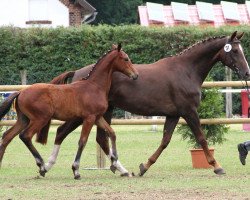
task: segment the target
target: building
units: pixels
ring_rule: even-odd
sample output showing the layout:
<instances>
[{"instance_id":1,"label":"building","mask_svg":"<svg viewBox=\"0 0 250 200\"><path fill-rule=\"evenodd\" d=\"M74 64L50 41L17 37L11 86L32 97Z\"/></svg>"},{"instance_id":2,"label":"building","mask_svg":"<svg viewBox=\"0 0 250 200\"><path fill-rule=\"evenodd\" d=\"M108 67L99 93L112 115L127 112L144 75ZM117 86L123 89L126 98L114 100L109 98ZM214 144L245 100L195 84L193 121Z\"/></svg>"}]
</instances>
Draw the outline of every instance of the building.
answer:
<instances>
[{"instance_id":1,"label":"building","mask_svg":"<svg viewBox=\"0 0 250 200\"><path fill-rule=\"evenodd\" d=\"M95 8L88 3L87 1L83 0L7 0L0 0L0 26L6 26L11 25L24 28L34 26L52 27L63 26L76 26L81 24L90 22L94 20L97 13Z\"/></svg>"},{"instance_id":2,"label":"building","mask_svg":"<svg viewBox=\"0 0 250 200\"><path fill-rule=\"evenodd\" d=\"M182 24L203 26L206 25L217 27L228 24L236 25L241 24L250 24L250 1L248 1L244 4L239 4L225 1L221 1L221 4L214 4L196 1L196 5L188 5L188 4L172 2L171 5L165 6L161 4L148 3L144 6L140 6L138 7L140 22L141 26L164 26L168 27Z\"/></svg>"}]
</instances>

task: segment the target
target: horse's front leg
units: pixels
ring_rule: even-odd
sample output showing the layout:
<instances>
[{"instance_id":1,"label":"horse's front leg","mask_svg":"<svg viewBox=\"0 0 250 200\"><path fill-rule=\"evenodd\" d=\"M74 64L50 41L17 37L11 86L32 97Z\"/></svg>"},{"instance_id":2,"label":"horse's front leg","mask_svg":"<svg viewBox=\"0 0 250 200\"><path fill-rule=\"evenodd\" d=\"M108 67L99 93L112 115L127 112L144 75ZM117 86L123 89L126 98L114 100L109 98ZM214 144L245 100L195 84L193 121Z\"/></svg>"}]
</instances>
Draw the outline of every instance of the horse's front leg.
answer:
<instances>
[{"instance_id":1,"label":"horse's front leg","mask_svg":"<svg viewBox=\"0 0 250 200\"><path fill-rule=\"evenodd\" d=\"M213 166L214 170L215 173L219 175L224 174L225 174L224 170L223 169L210 152L208 146L208 145L203 132L201 129L200 121L198 115L196 111L194 111L189 113L184 118L191 129L195 137L197 142L200 144L203 149L204 153L209 164Z\"/></svg>"},{"instance_id":2,"label":"horse's front leg","mask_svg":"<svg viewBox=\"0 0 250 200\"><path fill-rule=\"evenodd\" d=\"M154 164L160 155L163 151L168 145L170 141L174 130L179 120L179 117L171 117L173 118L167 117L164 125L163 136L162 140L160 145L153 155L148 159L147 163L143 164L144 163L140 164L140 171L139 176L143 176L146 171Z\"/></svg>"},{"instance_id":3,"label":"horse's front leg","mask_svg":"<svg viewBox=\"0 0 250 200\"><path fill-rule=\"evenodd\" d=\"M108 157L110 158L112 164L111 164L110 168L113 173L115 173L116 170L120 171L122 177L123 176L132 176L122 165L118 159L118 157L116 145L116 136L114 131L110 126L105 120L102 116L101 118L100 118L96 121L96 125L100 128L107 132L109 137L110 137L111 143L111 149L110 149Z\"/></svg>"},{"instance_id":4,"label":"horse's front leg","mask_svg":"<svg viewBox=\"0 0 250 200\"><path fill-rule=\"evenodd\" d=\"M47 163L45 165L45 171L43 172L44 174L49 171L56 162L57 156L58 156L61 144L66 137L79 126L82 124L82 119L76 119L74 120L68 121L64 123L64 124L59 127L58 127L53 150L49 158Z\"/></svg>"},{"instance_id":5,"label":"horse's front leg","mask_svg":"<svg viewBox=\"0 0 250 200\"><path fill-rule=\"evenodd\" d=\"M75 180L76 179L80 179L80 175L79 170L80 161L83 149L85 148L90 132L95 122L96 118L96 117L92 115L85 118L83 124L81 134L78 145L78 149L73 165L72 163L72 168Z\"/></svg>"}]
</instances>

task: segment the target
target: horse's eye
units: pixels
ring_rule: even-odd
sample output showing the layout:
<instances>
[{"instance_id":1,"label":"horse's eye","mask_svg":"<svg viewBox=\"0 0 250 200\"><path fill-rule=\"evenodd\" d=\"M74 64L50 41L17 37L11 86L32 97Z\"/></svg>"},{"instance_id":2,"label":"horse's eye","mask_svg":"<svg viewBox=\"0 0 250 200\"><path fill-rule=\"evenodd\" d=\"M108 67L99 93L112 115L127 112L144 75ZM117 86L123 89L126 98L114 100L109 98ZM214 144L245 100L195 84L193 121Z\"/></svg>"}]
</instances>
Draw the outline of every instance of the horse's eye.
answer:
<instances>
[{"instance_id":1,"label":"horse's eye","mask_svg":"<svg viewBox=\"0 0 250 200\"><path fill-rule=\"evenodd\" d=\"M129 59L128 58L124 58L125 61L129 61Z\"/></svg>"},{"instance_id":2,"label":"horse's eye","mask_svg":"<svg viewBox=\"0 0 250 200\"><path fill-rule=\"evenodd\" d=\"M238 49L233 49L233 51L232 49L233 53L237 53L238 51Z\"/></svg>"}]
</instances>

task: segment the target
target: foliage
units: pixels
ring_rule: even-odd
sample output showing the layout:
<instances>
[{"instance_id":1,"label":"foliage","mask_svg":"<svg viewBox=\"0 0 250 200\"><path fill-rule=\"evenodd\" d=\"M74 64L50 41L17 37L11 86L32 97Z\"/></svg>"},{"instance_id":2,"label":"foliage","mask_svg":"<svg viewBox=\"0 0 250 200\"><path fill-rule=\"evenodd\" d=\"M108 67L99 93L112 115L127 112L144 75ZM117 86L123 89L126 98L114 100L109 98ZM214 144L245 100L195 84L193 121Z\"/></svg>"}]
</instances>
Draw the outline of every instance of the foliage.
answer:
<instances>
[{"instance_id":1,"label":"foliage","mask_svg":"<svg viewBox=\"0 0 250 200\"><path fill-rule=\"evenodd\" d=\"M170 28L157 27L151 28L143 27L135 25L115 26L100 25L98 26L90 26L86 25L78 28L74 27L65 28L59 27L54 29L40 28L35 28L23 29L12 27L0 27L0 84L20 84L20 70L25 69L28 71L28 84L39 82L48 82L54 77L67 70L74 70L95 62L99 57L109 49L113 43L122 42L123 47L130 57L136 63L149 63L154 62L166 56L174 55L200 40L214 36L229 35L237 28L229 26L216 29L212 28L187 27L185 26ZM243 47L249 46L250 42L250 32L248 26L241 26L236 29L245 32L245 36L242 43ZM247 59L250 58L249 50L244 48ZM220 63L214 68L211 73L218 68L224 69ZM219 74L225 74L220 71Z\"/></svg>"},{"instance_id":2,"label":"foliage","mask_svg":"<svg viewBox=\"0 0 250 200\"><path fill-rule=\"evenodd\" d=\"M202 92L201 103L199 108L198 109L199 117L204 119L209 118L219 118L223 116L224 116L223 109L223 99L221 93L215 88L211 89L203 89ZM228 126L221 124L214 124L210 125L204 124L202 125L201 125L208 143L208 145L221 144L225 141L225 136L224 134L228 132ZM178 133L182 135L183 140L188 140L188 143L195 148L199 148L200 147L196 140L194 135L190 129L187 125L182 125L178 127Z\"/></svg>"},{"instance_id":3,"label":"foliage","mask_svg":"<svg viewBox=\"0 0 250 200\"><path fill-rule=\"evenodd\" d=\"M95 21L94 20L94 24L98 24L101 23L114 25L115 24L135 24L137 21L138 16L136 11L138 6L142 4L142 0L128 0L124 1L110 0L105 0L105 4L104 1L96 0L88 0L89 3L95 7L98 13L98 14Z\"/></svg>"}]
</instances>

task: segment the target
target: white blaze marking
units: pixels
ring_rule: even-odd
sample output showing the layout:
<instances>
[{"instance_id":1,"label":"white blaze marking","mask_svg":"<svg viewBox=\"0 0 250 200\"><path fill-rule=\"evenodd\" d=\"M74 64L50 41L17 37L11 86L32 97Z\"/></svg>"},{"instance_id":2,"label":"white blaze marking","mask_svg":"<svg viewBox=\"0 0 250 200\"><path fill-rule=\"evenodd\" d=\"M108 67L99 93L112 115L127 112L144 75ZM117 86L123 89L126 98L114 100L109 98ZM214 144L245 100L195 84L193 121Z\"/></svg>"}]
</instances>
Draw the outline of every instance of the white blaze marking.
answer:
<instances>
[{"instance_id":1,"label":"white blaze marking","mask_svg":"<svg viewBox=\"0 0 250 200\"><path fill-rule=\"evenodd\" d=\"M45 167L46 171L49 171L56 162L57 157L60 149L60 145L54 145L53 151L52 152L49 158L48 163L45 164Z\"/></svg>"},{"instance_id":2,"label":"white blaze marking","mask_svg":"<svg viewBox=\"0 0 250 200\"><path fill-rule=\"evenodd\" d=\"M243 55L244 59L247 64L248 70L249 68L249 66L247 61L244 55L244 52L242 47L241 44L239 44L239 48L241 51Z\"/></svg>"}]
</instances>

